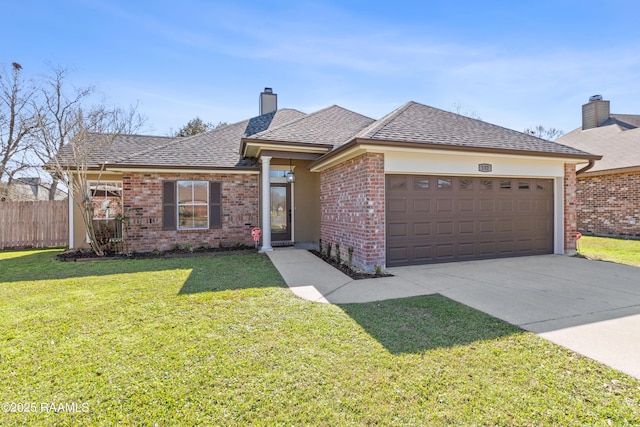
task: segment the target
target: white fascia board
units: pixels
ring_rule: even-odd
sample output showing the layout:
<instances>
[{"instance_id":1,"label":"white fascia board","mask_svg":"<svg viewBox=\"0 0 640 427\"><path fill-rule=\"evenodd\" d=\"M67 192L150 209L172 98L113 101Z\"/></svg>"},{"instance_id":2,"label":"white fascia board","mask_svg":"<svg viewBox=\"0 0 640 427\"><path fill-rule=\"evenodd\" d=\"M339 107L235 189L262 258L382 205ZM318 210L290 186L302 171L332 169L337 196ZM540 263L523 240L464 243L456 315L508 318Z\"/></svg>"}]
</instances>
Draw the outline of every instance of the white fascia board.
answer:
<instances>
[{"instance_id":1,"label":"white fascia board","mask_svg":"<svg viewBox=\"0 0 640 427\"><path fill-rule=\"evenodd\" d=\"M482 153L443 152L438 150L415 152L384 150L385 174L432 174L470 176L532 177L564 177L564 162L576 163L575 159L570 160L561 158L518 156L513 155ZM492 167L490 172L479 172L479 164L488 164Z\"/></svg>"}]
</instances>

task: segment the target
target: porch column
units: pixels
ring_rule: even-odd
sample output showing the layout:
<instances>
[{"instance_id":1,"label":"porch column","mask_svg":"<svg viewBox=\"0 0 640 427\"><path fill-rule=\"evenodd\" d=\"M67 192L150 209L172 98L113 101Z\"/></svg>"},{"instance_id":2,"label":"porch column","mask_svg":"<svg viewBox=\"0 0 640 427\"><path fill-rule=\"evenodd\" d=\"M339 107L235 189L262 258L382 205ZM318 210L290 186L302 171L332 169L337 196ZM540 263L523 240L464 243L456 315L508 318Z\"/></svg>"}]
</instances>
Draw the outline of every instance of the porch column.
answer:
<instances>
[{"instance_id":1,"label":"porch column","mask_svg":"<svg viewBox=\"0 0 640 427\"><path fill-rule=\"evenodd\" d=\"M262 243L261 252L272 251L271 240L270 213L270 207L271 203L270 196L270 163L271 157L267 156L261 157L262 166L261 170L262 178Z\"/></svg>"},{"instance_id":2,"label":"porch column","mask_svg":"<svg viewBox=\"0 0 640 427\"><path fill-rule=\"evenodd\" d=\"M68 186L69 184L68 193L68 231L69 245L69 249L75 249L74 234L74 188L73 177L70 173L68 176Z\"/></svg>"}]
</instances>

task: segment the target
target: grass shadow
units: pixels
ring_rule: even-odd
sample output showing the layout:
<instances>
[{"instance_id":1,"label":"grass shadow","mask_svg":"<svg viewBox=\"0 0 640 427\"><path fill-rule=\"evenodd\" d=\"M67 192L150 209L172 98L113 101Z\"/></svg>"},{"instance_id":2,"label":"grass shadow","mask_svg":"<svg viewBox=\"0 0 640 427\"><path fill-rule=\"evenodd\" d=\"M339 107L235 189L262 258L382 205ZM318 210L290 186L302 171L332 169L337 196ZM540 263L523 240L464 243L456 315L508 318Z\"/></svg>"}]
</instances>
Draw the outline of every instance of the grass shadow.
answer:
<instances>
[{"instance_id":1,"label":"grass shadow","mask_svg":"<svg viewBox=\"0 0 640 427\"><path fill-rule=\"evenodd\" d=\"M392 354L417 354L437 348L448 348L524 332L520 328L438 294L423 296L367 303L349 304L340 304L341 309L353 319L366 331Z\"/></svg>"},{"instance_id":2,"label":"grass shadow","mask_svg":"<svg viewBox=\"0 0 640 427\"><path fill-rule=\"evenodd\" d=\"M11 251L0 252L0 283L23 282L32 282L42 280L56 280L63 279L165 271L188 270L189 274L178 293L183 294L266 287L285 287L286 285L277 271L264 254L249 253L237 254L219 254L207 256L121 260L102 260L83 262L61 262L54 257L63 250L41 250Z\"/></svg>"}]
</instances>

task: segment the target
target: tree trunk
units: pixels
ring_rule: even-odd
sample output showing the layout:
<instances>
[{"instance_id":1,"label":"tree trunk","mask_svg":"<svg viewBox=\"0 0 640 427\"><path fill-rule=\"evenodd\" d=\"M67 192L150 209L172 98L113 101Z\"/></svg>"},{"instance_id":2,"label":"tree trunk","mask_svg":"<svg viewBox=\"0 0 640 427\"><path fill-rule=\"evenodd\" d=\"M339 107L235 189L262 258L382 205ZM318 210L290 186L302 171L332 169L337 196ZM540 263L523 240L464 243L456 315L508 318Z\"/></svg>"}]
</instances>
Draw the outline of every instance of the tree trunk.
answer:
<instances>
[{"instance_id":1,"label":"tree trunk","mask_svg":"<svg viewBox=\"0 0 640 427\"><path fill-rule=\"evenodd\" d=\"M59 179L55 176L53 176L53 180L50 187L48 196L48 200L52 201L55 200L55 196L56 196Z\"/></svg>"}]
</instances>

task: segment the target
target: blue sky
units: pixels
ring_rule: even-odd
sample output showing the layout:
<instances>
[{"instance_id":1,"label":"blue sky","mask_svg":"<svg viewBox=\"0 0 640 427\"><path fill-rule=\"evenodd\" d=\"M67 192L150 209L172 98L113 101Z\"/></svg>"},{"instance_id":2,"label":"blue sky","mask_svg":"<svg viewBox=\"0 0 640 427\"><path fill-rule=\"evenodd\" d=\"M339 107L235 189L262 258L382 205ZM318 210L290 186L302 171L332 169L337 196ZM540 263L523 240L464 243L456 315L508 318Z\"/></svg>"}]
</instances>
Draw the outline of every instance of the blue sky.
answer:
<instances>
[{"instance_id":1,"label":"blue sky","mask_svg":"<svg viewBox=\"0 0 640 427\"><path fill-rule=\"evenodd\" d=\"M108 102L124 106L139 101L139 110L149 118L146 133L166 135L197 115L212 123L238 121L258 114L258 95L265 86L272 87L278 95L279 106L311 112L334 103L377 119L410 100L448 110L460 109L493 123L518 130L538 124L569 131L581 125L580 107L593 93L610 100L612 112L640 114L640 34L638 24L640 4L637 0L435 1L215 1L24 0L7 2L2 7L0 63L7 67L13 60L23 66L26 75L45 73L48 61L74 70L70 80L78 85L95 84Z\"/></svg>"}]
</instances>

